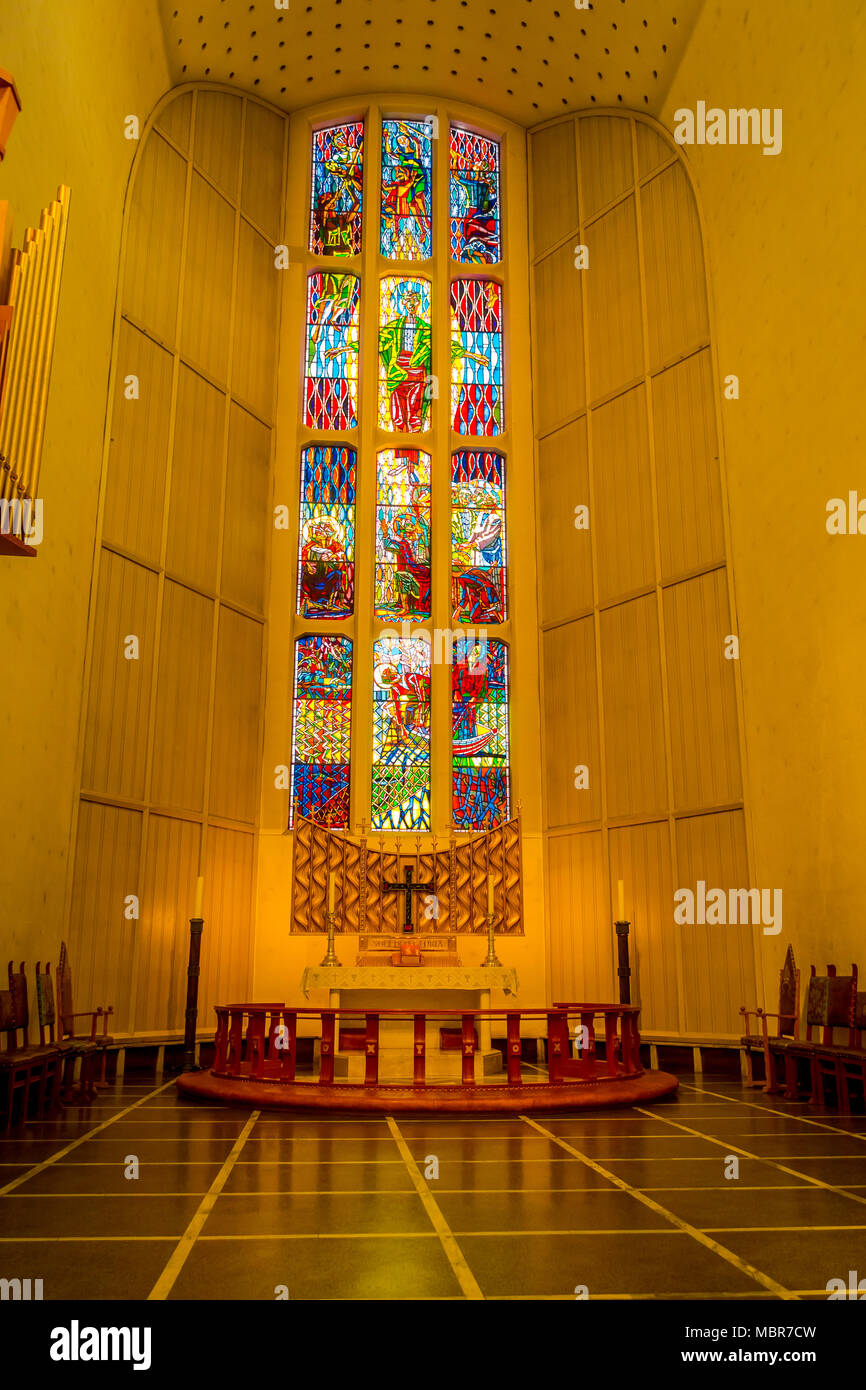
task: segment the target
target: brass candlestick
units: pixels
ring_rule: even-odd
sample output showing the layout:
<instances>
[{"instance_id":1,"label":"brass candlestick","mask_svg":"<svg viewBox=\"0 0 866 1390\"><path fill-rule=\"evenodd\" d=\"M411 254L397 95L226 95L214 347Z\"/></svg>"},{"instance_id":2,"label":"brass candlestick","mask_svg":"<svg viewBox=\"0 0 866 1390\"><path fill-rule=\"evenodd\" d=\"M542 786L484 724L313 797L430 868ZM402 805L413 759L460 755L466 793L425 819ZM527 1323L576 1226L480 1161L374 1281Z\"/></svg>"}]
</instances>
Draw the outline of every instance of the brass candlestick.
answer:
<instances>
[{"instance_id":1,"label":"brass candlestick","mask_svg":"<svg viewBox=\"0 0 866 1390\"><path fill-rule=\"evenodd\" d=\"M328 947L326 955L321 963L321 967L336 966L340 966L340 963L336 955L334 935L335 929L336 913L330 911L326 913L328 924Z\"/></svg>"},{"instance_id":2,"label":"brass candlestick","mask_svg":"<svg viewBox=\"0 0 866 1390\"><path fill-rule=\"evenodd\" d=\"M498 959L495 952L494 933L495 914L491 912L487 913L488 935L488 950L486 959L482 963L484 967L500 967L501 963Z\"/></svg>"}]
</instances>

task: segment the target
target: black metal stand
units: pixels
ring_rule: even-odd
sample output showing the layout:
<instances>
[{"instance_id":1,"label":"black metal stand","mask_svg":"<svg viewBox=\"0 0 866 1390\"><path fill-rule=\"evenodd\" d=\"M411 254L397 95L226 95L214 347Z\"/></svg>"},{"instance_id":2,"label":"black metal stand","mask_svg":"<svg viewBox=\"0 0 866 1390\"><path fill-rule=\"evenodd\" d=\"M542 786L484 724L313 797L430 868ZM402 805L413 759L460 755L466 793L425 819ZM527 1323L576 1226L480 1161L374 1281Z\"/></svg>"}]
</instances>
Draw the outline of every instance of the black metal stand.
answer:
<instances>
[{"instance_id":1,"label":"black metal stand","mask_svg":"<svg viewBox=\"0 0 866 1390\"><path fill-rule=\"evenodd\" d=\"M184 1050L182 1072L196 1071L200 1069L196 1062L196 1037L198 985L199 985L201 940L203 929L203 918L191 918L190 923L190 938L188 968L187 1000L185 1018Z\"/></svg>"},{"instance_id":2,"label":"black metal stand","mask_svg":"<svg viewBox=\"0 0 866 1390\"><path fill-rule=\"evenodd\" d=\"M630 980L631 970L629 962L629 931L630 923L626 921L619 921L615 923L617 938L619 990L619 1004L630 1004Z\"/></svg>"}]
</instances>

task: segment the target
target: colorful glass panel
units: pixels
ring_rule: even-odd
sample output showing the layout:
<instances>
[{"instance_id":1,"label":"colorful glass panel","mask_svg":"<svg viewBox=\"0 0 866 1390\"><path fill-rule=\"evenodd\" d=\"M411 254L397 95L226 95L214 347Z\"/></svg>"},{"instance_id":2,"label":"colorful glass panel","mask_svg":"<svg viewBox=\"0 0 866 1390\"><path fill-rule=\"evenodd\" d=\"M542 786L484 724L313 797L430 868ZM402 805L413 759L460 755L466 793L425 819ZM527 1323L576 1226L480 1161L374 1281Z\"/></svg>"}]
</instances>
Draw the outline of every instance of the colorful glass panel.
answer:
<instances>
[{"instance_id":1,"label":"colorful glass panel","mask_svg":"<svg viewBox=\"0 0 866 1390\"><path fill-rule=\"evenodd\" d=\"M454 825L459 829L470 830L488 829L507 820L510 812L508 718L508 650L505 643L492 639L485 642L462 636L454 641L452 675L452 811Z\"/></svg>"},{"instance_id":2,"label":"colorful glass panel","mask_svg":"<svg viewBox=\"0 0 866 1390\"><path fill-rule=\"evenodd\" d=\"M336 828L347 828L349 823L351 727L352 641L347 637L326 635L301 636L296 642L291 783L292 797L292 824L298 815L329 824Z\"/></svg>"},{"instance_id":3,"label":"colorful glass panel","mask_svg":"<svg viewBox=\"0 0 866 1390\"><path fill-rule=\"evenodd\" d=\"M354 578L356 451L345 444L310 446L302 450L297 613L304 618L345 618L353 613Z\"/></svg>"},{"instance_id":4,"label":"colorful glass panel","mask_svg":"<svg viewBox=\"0 0 866 1390\"><path fill-rule=\"evenodd\" d=\"M376 558L374 615L381 618L428 618L431 614L430 524L431 508L431 460L429 454L414 449L381 451L377 457Z\"/></svg>"},{"instance_id":5,"label":"colorful glass panel","mask_svg":"<svg viewBox=\"0 0 866 1390\"><path fill-rule=\"evenodd\" d=\"M500 144L460 127L452 126L450 133L450 251L453 261L494 264L501 259L500 218Z\"/></svg>"},{"instance_id":6,"label":"colorful glass panel","mask_svg":"<svg viewBox=\"0 0 866 1390\"><path fill-rule=\"evenodd\" d=\"M314 132L311 200L310 251L314 253L341 256L355 255L361 251L364 122L355 122L325 128Z\"/></svg>"},{"instance_id":7,"label":"colorful glass panel","mask_svg":"<svg viewBox=\"0 0 866 1390\"><path fill-rule=\"evenodd\" d=\"M357 425L359 321L359 278L348 273L318 272L308 276L306 343L305 422L308 429L343 430Z\"/></svg>"},{"instance_id":8,"label":"colorful glass panel","mask_svg":"<svg viewBox=\"0 0 866 1390\"><path fill-rule=\"evenodd\" d=\"M505 461L502 455L487 450L468 450L453 453L451 463L452 613L455 621L470 623L502 623L506 617L506 596Z\"/></svg>"},{"instance_id":9,"label":"colorful glass panel","mask_svg":"<svg viewBox=\"0 0 866 1390\"><path fill-rule=\"evenodd\" d=\"M432 395L431 358L430 281L396 276L383 278L381 282L378 344L379 358L379 426L386 431L416 433L428 431L430 427L430 400Z\"/></svg>"},{"instance_id":10,"label":"colorful glass panel","mask_svg":"<svg viewBox=\"0 0 866 1390\"><path fill-rule=\"evenodd\" d=\"M499 285L491 280L465 278L453 281L451 287L451 386L452 428L460 434L488 437L503 433L502 339L502 293Z\"/></svg>"},{"instance_id":11,"label":"colorful glass panel","mask_svg":"<svg viewBox=\"0 0 866 1390\"><path fill-rule=\"evenodd\" d=\"M382 638L374 642L372 814L373 829L400 831L410 830L427 831L430 827L430 644L424 638Z\"/></svg>"},{"instance_id":12,"label":"colorful glass panel","mask_svg":"<svg viewBox=\"0 0 866 1390\"><path fill-rule=\"evenodd\" d=\"M395 260L423 260L432 256L431 192L432 188L432 127L423 121L388 119L382 122L381 215L380 250L385 257Z\"/></svg>"}]
</instances>

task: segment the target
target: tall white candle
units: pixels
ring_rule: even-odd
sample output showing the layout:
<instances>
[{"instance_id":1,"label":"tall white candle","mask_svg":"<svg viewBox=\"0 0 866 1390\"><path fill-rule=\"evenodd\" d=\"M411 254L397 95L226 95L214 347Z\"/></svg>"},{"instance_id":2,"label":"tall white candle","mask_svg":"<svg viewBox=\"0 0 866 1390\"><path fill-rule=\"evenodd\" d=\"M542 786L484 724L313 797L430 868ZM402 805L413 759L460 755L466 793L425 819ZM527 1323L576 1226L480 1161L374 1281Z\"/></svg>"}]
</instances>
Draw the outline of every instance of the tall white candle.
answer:
<instances>
[{"instance_id":1,"label":"tall white candle","mask_svg":"<svg viewBox=\"0 0 866 1390\"><path fill-rule=\"evenodd\" d=\"M624 895L624 882L620 879L617 883L617 921L625 921Z\"/></svg>"},{"instance_id":2,"label":"tall white candle","mask_svg":"<svg viewBox=\"0 0 866 1390\"><path fill-rule=\"evenodd\" d=\"M204 880L202 876L198 876L196 884L195 904L193 915L194 919L201 919L202 915L203 893L203 888Z\"/></svg>"},{"instance_id":3,"label":"tall white candle","mask_svg":"<svg viewBox=\"0 0 866 1390\"><path fill-rule=\"evenodd\" d=\"M335 875L332 870L329 875L328 898L328 912L333 913L335 909Z\"/></svg>"}]
</instances>

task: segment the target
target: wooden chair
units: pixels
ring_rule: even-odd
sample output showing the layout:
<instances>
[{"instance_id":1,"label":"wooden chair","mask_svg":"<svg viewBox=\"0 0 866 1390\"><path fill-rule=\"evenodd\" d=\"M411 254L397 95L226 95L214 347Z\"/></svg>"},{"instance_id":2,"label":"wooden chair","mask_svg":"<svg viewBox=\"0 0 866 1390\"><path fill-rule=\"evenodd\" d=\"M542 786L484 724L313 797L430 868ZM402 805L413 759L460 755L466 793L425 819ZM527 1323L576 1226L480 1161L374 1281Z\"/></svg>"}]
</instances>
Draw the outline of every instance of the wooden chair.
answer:
<instances>
[{"instance_id":1,"label":"wooden chair","mask_svg":"<svg viewBox=\"0 0 866 1390\"><path fill-rule=\"evenodd\" d=\"M777 1013L768 1012L759 1007L749 1011L742 1005L739 1012L744 1019L745 1033L741 1041L745 1050L747 1073L747 1085L753 1087L761 1086L766 1093L775 1094L782 1088L776 1065L777 1056L783 1053L783 1047L778 1044L786 1038L799 1039L800 1017L800 972L796 967L792 946L789 944L779 978L779 1004ZM764 1081L754 1079L752 1053L756 1048L763 1052L765 1072ZM753 1015L759 1020L760 1033L751 1033L749 1020ZM771 1037L767 1024L768 1019L775 1019L778 1024L775 1032Z\"/></svg>"},{"instance_id":2,"label":"wooden chair","mask_svg":"<svg viewBox=\"0 0 866 1390\"><path fill-rule=\"evenodd\" d=\"M825 1105L825 1081L829 1076L833 1079L840 1108L848 1110L849 1106L846 1079L843 1074L839 1046L833 1040L833 1028L847 1028L849 1047L855 1045L854 1014L857 989L857 966L853 964L851 976L837 976L835 965L830 964L824 977L817 975L815 965L811 966L806 1008L806 1039L794 1047L789 1047L785 1053L786 1099L798 1099L797 1058L805 1056L809 1061L812 1103ZM813 1029L822 1033L813 1037Z\"/></svg>"},{"instance_id":3,"label":"wooden chair","mask_svg":"<svg viewBox=\"0 0 866 1390\"><path fill-rule=\"evenodd\" d=\"M9 990L0 992L0 1033L6 1032L6 1050L0 1054L0 1075L6 1075L6 1131L11 1126L17 1092L21 1093L21 1120L26 1122L31 1095L36 1095L36 1113L40 1118L45 1112L45 1103L50 1081L54 1084L53 1097L56 1091L55 1077L59 1074L59 1052L56 1046L48 1045L31 1046L29 1040L29 1011L26 976L23 961L16 973L10 960L8 967ZM17 1042L21 1032L21 1044Z\"/></svg>"},{"instance_id":4,"label":"wooden chair","mask_svg":"<svg viewBox=\"0 0 866 1390\"><path fill-rule=\"evenodd\" d=\"M113 1005L75 1014L73 1001L71 968L65 942L61 942L61 949L57 972L57 997L59 1021L59 1038L61 1042L68 1041L74 1043L89 1041L100 1053L99 1080L105 1080L107 1050L114 1045L114 1038L107 1034L108 1018L114 1012ZM90 1032L75 1032L75 1021L79 1018L91 1018ZM97 1020L100 1016L103 1021L102 1033L97 1034Z\"/></svg>"},{"instance_id":5,"label":"wooden chair","mask_svg":"<svg viewBox=\"0 0 866 1390\"><path fill-rule=\"evenodd\" d=\"M64 1098L68 1100L74 1097L74 1073L76 1057L81 1057L81 1093L84 1099L91 1100L95 1092L95 1065L98 1058L98 1049L90 1043L58 1042L55 1038L55 1028L56 1018L53 985L49 962L42 973L40 968L41 962L36 963L36 987L40 1042L57 1046L57 1061L51 1076L53 1102L60 1101L62 1084Z\"/></svg>"},{"instance_id":6,"label":"wooden chair","mask_svg":"<svg viewBox=\"0 0 866 1390\"><path fill-rule=\"evenodd\" d=\"M859 1090L866 1106L866 1049L864 1043L866 1032L866 992L855 992L853 1025L855 1041L855 1047L840 1050L841 1081L843 1094L840 1098L848 1109L850 1104L849 1092L852 1081Z\"/></svg>"}]
</instances>

